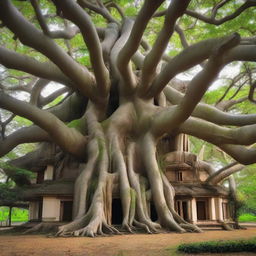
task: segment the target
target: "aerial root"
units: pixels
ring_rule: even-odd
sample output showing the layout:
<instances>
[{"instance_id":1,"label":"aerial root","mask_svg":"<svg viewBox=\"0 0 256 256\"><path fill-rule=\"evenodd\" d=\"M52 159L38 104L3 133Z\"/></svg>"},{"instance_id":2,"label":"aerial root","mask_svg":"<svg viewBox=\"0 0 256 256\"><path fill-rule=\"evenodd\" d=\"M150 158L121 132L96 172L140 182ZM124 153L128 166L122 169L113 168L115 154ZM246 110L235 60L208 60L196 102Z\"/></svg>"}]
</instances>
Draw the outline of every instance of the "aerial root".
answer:
<instances>
[{"instance_id":1,"label":"aerial root","mask_svg":"<svg viewBox=\"0 0 256 256\"><path fill-rule=\"evenodd\" d=\"M30 228L24 232L23 233L23 234L27 234L31 233L40 232L45 233L56 232L58 228L58 224L54 223L42 223L44 222L40 223L31 228Z\"/></svg>"},{"instance_id":2,"label":"aerial root","mask_svg":"<svg viewBox=\"0 0 256 256\"><path fill-rule=\"evenodd\" d=\"M225 222L221 222L222 229L225 230L229 231L233 231L233 229L230 225Z\"/></svg>"},{"instance_id":3,"label":"aerial root","mask_svg":"<svg viewBox=\"0 0 256 256\"><path fill-rule=\"evenodd\" d=\"M131 224L125 223L122 224L122 229L123 229L129 232L130 233L134 234L135 232L134 233L135 228L135 226L134 228Z\"/></svg>"},{"instance_id":4,"label":"aerial root","mask_svg":"<svg viewBox=\"0 0 256 256\"><path fill-rule=\"evenodd\" d=\"M140 222L136 220L134 220L134 224L138 227L143 228L147 233L152 234L156 234L160 232L151 224L149 223L146 224L142 222ZM159 228L160 230L160 226L159 224Z\"/></svg>"},{"instance_id":5,"label":"aerial root","mask_svg":"<svg viewBox=\"0 0 256 256\"><path fill-rule=\"evenodd\" d=\"M72 231L64 230L66 229L60 230L58 231L57 236L73 236L77 237L82 236L93 237L100 236L104 236L116 234L121 234L117 229L112 226L109 225L103 221L104 222L98 223L91 222L86 226L82 228Z\"/></svg>"},{"instance_id":6,"label":"aerial root","mask_svg":"<svg viewBox=\"0 0 256 256\"><path fill-rule=\"evenodd\" d=\"M203 232L200 228L195 225L188 223L183 223L179 224L179 225L188 232L202 233Z\"/></svg>"}]
</instances>

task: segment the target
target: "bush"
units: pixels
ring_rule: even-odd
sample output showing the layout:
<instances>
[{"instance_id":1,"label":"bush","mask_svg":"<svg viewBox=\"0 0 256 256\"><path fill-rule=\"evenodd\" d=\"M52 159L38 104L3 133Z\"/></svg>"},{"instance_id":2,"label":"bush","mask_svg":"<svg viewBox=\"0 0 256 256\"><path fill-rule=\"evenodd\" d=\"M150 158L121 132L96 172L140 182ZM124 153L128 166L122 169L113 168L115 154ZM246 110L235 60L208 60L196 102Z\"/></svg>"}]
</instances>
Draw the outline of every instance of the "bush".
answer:
<instances>
[{"instance_id":1,"label":"bush","mask_svg":"<svg viewBox=\"0 0 256 256\"><path fill-rule=\"evenodd\" d=\"M202 253L216 253L237 252L256 252L256 238L248 240L219 241L214 241L197 243L189 244L182 244L177 247L178 252L187 253L195 253L193 254Z\"/></svg>"},{"instance_id":2,"label":"bush","mask_svg":"<svg viewBox=\"0 0 256 256\"><path fill-rule=\"evenodd\" d=\"M239 221L242 222L256 222L256 216L251 214L245 213L247 214L243 214L239 216Z\"/></svg>"},{"instance_id":3,"label":"bush","mask_svg":"<svg viewBox=\"0 0 256 256\"><path fill-rule=\"evenodd\" d=\"M28 221L28 210L24 209L22 209L14 207L12 210L12 222L24 222ZM8 219L9 211L9 207L0 207L0 221L6 221Z\"/></svg>"}]
</instances>

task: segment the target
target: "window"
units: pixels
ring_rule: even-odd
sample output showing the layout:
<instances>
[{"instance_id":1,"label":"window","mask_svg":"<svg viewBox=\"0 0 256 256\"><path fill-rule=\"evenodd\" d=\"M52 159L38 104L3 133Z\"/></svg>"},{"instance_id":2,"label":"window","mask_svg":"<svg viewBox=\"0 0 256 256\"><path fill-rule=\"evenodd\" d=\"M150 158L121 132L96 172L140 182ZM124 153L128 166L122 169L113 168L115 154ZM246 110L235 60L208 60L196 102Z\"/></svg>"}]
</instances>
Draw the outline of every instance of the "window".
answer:
<instances>
[{"instance_id":1,"label":"window","mask_svg":"<svg viewBox=\"0 0 256 256\"><path fill-rule=\"evenodd\" d=\"M183 181L183 178L182 171L178 171L177 173L176 171L176 181Z\"/></svg>"}]
</instances>

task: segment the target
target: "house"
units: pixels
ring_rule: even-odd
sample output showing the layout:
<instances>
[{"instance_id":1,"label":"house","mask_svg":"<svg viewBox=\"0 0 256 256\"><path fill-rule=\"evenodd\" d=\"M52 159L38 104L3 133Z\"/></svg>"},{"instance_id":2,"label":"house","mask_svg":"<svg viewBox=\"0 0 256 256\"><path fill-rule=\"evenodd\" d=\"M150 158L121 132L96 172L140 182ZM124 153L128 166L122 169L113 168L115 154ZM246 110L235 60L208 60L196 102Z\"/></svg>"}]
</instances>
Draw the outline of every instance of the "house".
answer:
<instances>
[{"instance_id":1,"label":"house","mask_svg":"<svg viewBox=\"0 0 256 256\"><path fill-rule=\"evenodd\" d=\"M204 182L211 175L212 169L206 164L199 160L197 156L188 152L188 141L183 134L179 139L178 145L182 145L180 148L176 146L177 150L165 154L163 160L164 171L167 178L175 189L175 208L178 214L188 222L196 224L200 226L215 225L225 222L232 222L232 205L229 201L229 190L222 185L211 185ZM30 201L29 210L31 220L50 222L67 222L72 220L72 207L74 182L77 175L76 172L70 172L60 179L56 179L56 171L52 165L48 165L44 171L38 174L37 181L27 189L26 198ZM119 198L118 191L113 191L112 210L112 224L121 224L122 219L121 212L121 203ZM157 220L157 214L152 203L149 204L152 221ZM69 174L73 173L73 177Z\"/></svg>"}]
</instances>

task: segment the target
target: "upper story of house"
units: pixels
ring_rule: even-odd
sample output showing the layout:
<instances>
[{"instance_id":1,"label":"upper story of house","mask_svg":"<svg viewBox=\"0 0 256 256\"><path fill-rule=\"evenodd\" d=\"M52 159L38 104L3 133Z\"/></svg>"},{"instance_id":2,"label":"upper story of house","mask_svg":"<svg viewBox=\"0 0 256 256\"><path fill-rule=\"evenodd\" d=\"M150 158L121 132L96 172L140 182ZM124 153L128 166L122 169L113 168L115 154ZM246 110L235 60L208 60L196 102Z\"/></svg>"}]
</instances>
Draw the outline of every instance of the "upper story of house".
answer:
<instances>
[{"instance_id":1,"label":"upper story of house","mask_svg":"<svg viewBox=\"0 0 256 256\"><path fill-rule=\"evenodd\" d=\"M211 171L211 167L204 162L198 160L197 156L193 154L186 152L180 151L177 151L166 154L164 158L164 165L165 173L167 177L170 182L183 183L200 183L205 181L209 176L209 172Z\"/></svg>"}]
</instances>

